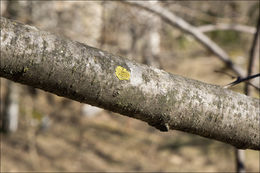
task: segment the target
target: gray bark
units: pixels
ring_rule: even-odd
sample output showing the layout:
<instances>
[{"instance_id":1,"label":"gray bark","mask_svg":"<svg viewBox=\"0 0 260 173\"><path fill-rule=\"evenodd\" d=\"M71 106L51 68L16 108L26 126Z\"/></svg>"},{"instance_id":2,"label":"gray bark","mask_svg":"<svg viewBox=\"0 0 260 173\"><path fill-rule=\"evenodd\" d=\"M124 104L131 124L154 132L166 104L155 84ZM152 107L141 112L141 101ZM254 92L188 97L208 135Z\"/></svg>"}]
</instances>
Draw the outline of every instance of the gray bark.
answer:
<instances>
[{"instance_id":1,"label":"gray bark","mask_svg":"<svg viewBox=\"0 0 260 173\"><path fill-rule=\"evenodd\" d=\"M97 46L99 38L101 34L102 22L102 7L101 2L92 2L90 1L86 3L82 2L69 2L67 3L56 1L8 1L7 5L9 7L5 16L21 21L22 20L25 22L42 28L74 39L92 46ZM91 109L100 110L99 108L94 108L89 105L83 104L82 114L94 112ZM37 92L33 88L29 88L30 92L31 91ZM88 116L94 116L92 115L85 115ZM84 28L88 28L87 30ZM77 20L74 19L77 18Z\"/></svg>"},{"instance_id":2,"label":"gray bark","mask_svg":"<svg viewBox=\"0 0 260 173\"><path fill-rule=\"evenodd\" d=\"M259 100L217 86L204 83L168 73L162 70L142 65L118 56L109 53L96 48L90 47L81 43L58 37L47 32L41 31L34 27L21 24L1 17L1 53L0 76L15 81L48 91L68 98L100 107L131 117L142 120L162 131L175 130L179 130L191 133L225 142L235 146L238 148L260 150L259 129ZM120 72L119 66L123 67Z\"/></svg>"}]
</instances>

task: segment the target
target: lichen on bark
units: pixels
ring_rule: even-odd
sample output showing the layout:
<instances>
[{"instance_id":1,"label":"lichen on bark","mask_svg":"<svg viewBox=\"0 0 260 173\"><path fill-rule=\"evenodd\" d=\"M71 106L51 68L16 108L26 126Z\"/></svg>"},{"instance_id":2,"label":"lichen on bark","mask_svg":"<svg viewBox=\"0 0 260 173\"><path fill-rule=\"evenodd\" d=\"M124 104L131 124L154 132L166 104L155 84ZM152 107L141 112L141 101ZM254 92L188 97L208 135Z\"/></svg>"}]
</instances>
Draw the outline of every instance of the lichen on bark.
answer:
<instances>
[{"instance_id":1,"label":"lichen on bark","mask_svg":"<svg viewBox=\"0 0 260 173\"><path fill-rule=\"evenodd\" d=\"M58 95L120 113L124 115L142 120L162 131L174 130L180 130L225 142L240 148L260 149L259 132L259 100L216 86L189 79L138 63L80 43L56 36L50 33L45 32L1 17L1 53L0 76L14 81L33 86ZM119 66L125 68L130 74L129 80L119 80L115 73L115 69Z\"/></svg>"}]
</instances>

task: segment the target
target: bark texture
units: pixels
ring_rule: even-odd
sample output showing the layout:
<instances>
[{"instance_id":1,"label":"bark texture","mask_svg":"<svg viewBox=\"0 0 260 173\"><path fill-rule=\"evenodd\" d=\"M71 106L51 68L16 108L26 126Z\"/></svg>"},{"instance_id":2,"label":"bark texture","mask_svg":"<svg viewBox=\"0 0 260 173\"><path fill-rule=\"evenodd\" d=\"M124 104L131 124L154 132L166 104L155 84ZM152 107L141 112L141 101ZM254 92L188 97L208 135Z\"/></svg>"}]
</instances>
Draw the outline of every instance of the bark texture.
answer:
<instances>
[{"instance_id":1,"label":"bark texture","mask_svg":"<svg viewBox=\"0 0 260 173\"><path fill-rule=\"evenodd\" d=\"M248 148L258 150L260 149L259 133L259 100L216 86L189 79L176 75L170 74L165 71L139 64L129 60L83 44L56 36L47 32L41 31L34 27L21 24L1 17L1 53L0 76L18 82L36 87L68 98L100 107L131 117L142 120L162 131L167 131L170 129L179 130L222 141L243 149Z\"/></svg>"}]
</instances>

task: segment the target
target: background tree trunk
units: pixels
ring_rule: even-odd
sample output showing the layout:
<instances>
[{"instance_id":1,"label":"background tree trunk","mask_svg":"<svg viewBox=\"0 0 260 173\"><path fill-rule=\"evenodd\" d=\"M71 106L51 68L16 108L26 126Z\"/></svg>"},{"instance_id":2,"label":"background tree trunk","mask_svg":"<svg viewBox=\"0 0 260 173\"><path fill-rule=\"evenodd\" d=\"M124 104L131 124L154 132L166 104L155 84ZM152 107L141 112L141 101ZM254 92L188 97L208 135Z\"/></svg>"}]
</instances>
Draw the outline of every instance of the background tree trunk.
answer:
<instances>
[{"instance_id":1,"label":"background tree trunk","mask_svg":"<svg viewBox=\"0 0 260 173\"><path fill-rule=\"evenodd\" d=\"M6 85L7 85L6 89L7 89L5 97L5 101L3 109L3 117L2 115L3 121L2 123L3 131L7 133L14 132L16 131L18 127L19 109L19 89L17 85L13 82L8 80Z\"/></svg>"},{"instance_id":2,"label":"background tree trunk","mask_svg":"<svg viewBox=\"0 0 260 173\"><path fill-rule=\"evenodd\" d=\"M143 62L149 66L151 66L157 68L161 68L160 61L160 57L159 59L160 53L160 37L161 21L159 17L155 15L145 11L138 12L140 13L144 13L146 14L142 16L144 21L149 21L149 25L146 33L144 34L146 35L144 48L143 55ZM157 1L149 1L150 4L156 4L159 2Z\"/></svg>"}]
</instances>

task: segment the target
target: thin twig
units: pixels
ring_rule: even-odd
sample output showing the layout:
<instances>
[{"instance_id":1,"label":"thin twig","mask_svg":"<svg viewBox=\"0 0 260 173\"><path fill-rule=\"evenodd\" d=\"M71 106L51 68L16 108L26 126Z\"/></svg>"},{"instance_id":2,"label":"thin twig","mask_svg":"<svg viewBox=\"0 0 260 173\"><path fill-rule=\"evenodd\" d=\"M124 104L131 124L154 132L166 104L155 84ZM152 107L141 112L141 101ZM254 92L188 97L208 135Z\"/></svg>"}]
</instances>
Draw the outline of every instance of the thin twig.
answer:
<instances>
[{"instance_id":1,"label":"thin twig","mask_svg":"<svg viewBox=\"0 0 260 173\"><path fill-rule=\"evenodd\" d=\"M257 74L253 75L252 75L244 78L238 77L237 78L235 81L224 86L224 88L229 88L234 86L238 84L243 82L247 82L248 83L247 81L260 76L260 73ZM260 88L257 87L252 84L251 85L255 87L259 90L260 90Z\"/></svg>"},{"instance_id":2,"label":"thin twig","mask_svg":"<svg viewBox=\"0 0 260 173\"><path fill-rule=\"evenodd\" d=\"M214 72L219 73L225 74L226 75L232 78L232 79L237 78L237 77L226 72L217 70L214 70Z\"/></svg>"},{"instance_id":3,"label":"thin twig","mask_svg":"<svg viewBox=\"0 0 260 173\"><path fill-rule=\"evenodd\" d=\"M232 30L236 31L243 32L251 34L255 34L256 30L254 27L250 26L242 25L238 24L234 24L230 23L232 24L222 23L217 23L219 24L211 25L213 24L200 26L197 28L202 32L211 32L217 30Z\"/></svg>"},{"instance_id":4,"label":"thin twig","mask_svg":"<svg viewBox=\"0 0 260 173\"><path fill-rule=\"evenodd\" d=\"M221 73L224 74L232 78L232 79L237 78L236 81L233 82L228 84L228 85L223 86L224 88L229 88L229 87L232 87L230 85L233 84L234 82L238 82L238 83L236 83L236 84L232 85L233 86L241 82L246 82L247 84L253 87L256 89L260 91L260 88L249 82L248 80L250 80L249 78L248 80L243 80L243 81L241 81L241 78L232 75L228 73L223 71L219 71L219 70L214 70L214 72ZM238 79L240 79L239 81L240 81L240 82L238 82ZM257 76L256 76L257 77ZM248 78L248 77L247 77ZM254 77L253 77L254 78Z\"/></svg>"}]
</instances>

